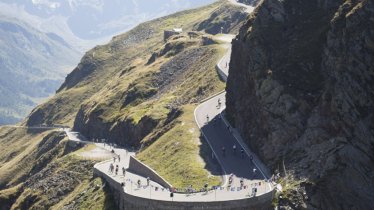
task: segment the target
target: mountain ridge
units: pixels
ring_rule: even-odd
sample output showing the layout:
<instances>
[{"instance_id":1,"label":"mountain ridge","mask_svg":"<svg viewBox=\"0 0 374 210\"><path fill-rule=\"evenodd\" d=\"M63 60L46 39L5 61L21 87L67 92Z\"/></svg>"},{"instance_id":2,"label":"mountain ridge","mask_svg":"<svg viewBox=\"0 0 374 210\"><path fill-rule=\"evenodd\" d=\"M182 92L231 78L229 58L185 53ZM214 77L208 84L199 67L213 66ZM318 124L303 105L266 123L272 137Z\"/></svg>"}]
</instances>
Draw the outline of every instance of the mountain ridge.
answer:
<instances>
[{"instance_id":1,"label":"mountain ridge","mask_svg":"<svg viewBox=\"0 0 374 210\"><path fill-rule=\"evenodd\" d=\"M69 70L78 60L78 52L72 49L69 45L50 39L47 35L16 19L0 16L0 32L2 37L0 55L1 53L0 72L3 75L0 80L1 88L0 96L1 100L0 109L0 124L14 123L21 120L31 109L35 105L40 102L40 98L44 98L54 93L64 76Z\"/></svg>"}]
</instances>

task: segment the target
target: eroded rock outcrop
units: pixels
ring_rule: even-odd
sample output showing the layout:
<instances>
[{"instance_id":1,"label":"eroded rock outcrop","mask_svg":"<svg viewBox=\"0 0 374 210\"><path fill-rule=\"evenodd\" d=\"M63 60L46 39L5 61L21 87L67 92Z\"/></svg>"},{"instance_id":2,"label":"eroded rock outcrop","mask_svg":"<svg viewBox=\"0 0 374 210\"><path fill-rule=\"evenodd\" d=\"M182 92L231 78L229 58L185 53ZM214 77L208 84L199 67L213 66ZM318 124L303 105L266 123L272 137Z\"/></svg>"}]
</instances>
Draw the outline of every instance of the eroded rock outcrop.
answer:
<instances>
[{"instance_id":1,"label":"eroded rock outcrop","mask_svg":"<svg viewBox=\"0 0 374 210\"><path fill-rule=\"evenodd\" d=\"M111 122L104 122L100 117L101 112L94 112L84 113L85 106L82 106L77 115L74 125L74 129L79 130L83 135L89 139L105 139L109 141L118 145L136 147L140 146L140 141L146 136L158 125L159 121L151 118L147 116L142 117L138 122L134 122L134 120L130 117L115 123Z\"/></svg>"},{"instance_id":2,"label":"eroded rock outcrop","mask_svg":"<svg viewBox=\"0 0 374 210\"><path fill-rule=\"evenodd\" d=\"M373 112L374 108L374 5L372 1L364 0L351 1L313 0L264 0L243 27L234 41L227 87L227 111L230 119L240 131L250 145L273 170L286 168L288 172L292 171L297 179L304 180L298 185L303 191L295 190L295 195L280 202L284 205L292 208L327 209L373 209L374 205L371 201L374 196L374 120ZM297 203L292 199L299 196Z\"/></svg>"}]
</instances>

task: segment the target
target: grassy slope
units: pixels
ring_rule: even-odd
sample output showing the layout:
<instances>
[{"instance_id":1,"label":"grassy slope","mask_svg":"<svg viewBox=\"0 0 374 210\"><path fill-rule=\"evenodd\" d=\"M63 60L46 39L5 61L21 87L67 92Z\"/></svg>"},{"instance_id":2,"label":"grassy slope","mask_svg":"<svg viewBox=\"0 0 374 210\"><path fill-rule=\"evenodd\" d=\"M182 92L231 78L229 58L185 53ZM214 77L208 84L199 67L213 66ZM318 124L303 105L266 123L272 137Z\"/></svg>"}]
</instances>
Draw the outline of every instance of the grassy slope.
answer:
<instances>
[{"instance_id":1,"label":"grassy slope","mask_svg":"<svg viewBox=\"0 0 374 210\"><path fill-rule=\"evenodd\" d=\"M175 126L159 138L156 142L152 144L139 154L138 153L138 158L148 164L176 187L185 187L191 184L194 186L203 186L204 183L209 183L209 185L217 185L220 181L219 177L211 175L206 169L206 163L201 158L199 153L203 150L199 130L195 123L193 113L195 106L193 105L188 105L183 107L183 114L178 118Z\"/></svg>"},{"instance_id":2,"label":"grassy slope","mask_svg":"<svg viewBox=\"0 0 374 210\"><path fill-rule=\"evenodd\" d=\"M135 50L138 54L137 59L133 60L131 64L127 64L127 66L135 66L132 72L125 74L125 81L122 77L117 82L112 80L111 84L106 85L100 92L96 94L90 100L91 103L93 99L99 106L102 105L104 120L110 121L125 116L130 116L135 113L137 117L141 117L138 112L146 114L144 107L150 104L160 107L167 104L172 100L177 100L190 99L189 103L195 101L196 97L202 97L210 95L216 91L224 88L224 84L220 81L215 73L214 66L216 62L221 56L223 52L218 46L207 46L211 51L197 62L190 66L189 71L196 72L191 74L185 75L169 89L174 89L161 96L161 100L152 101L148 100L144 101L144 105L137 103L133 106L128 106L121 110L122 103L117 93L128 89L129 84L134 82L143 84L143 87L148 85L147 80L150 73L159 71L161 65L169 61L172 57L163 56L157 59L155 63L149 66L144 66L150 56L150 52L156 51L163 47L162 37L163 31L180 25L186 31L190 31L194 29L198 23L206 19L216 10L223 7L233 7L223 1L199 9L182 12L152 21L151 26L145 24L141 27L151 27L154 31L154 35L142 44L137 44ZM126 35L116 37L113 41L114 47L119 42L127 38ZM190 40L181 38L177 41L188 43ZM195 44L190 44L190 47L202 47ZM132 52L132 48L126 48L126 51ZM151 109L148 113L155 113ZM168 111L163 111L164 116ZM121 55L125 51L120 51Z\"/></svg>"},{"instance_id":3,"label":"grassy slope","mask_svg":"<svg viewBox=\"0 0 374 210\"><path fill-rule=\"evenodd\" d=\"M83 210L100 209L115 209L115 202L113 201L113 197L108 186L104 184L104 181L100 178L95 178L90 180L84 180L80 185L76 187L74 191L72 192L60 202L51 208L52 209L59 210L63 208L68 209L79 209Z\"/></svg>"},{"instance_id":4,"label":"grassy slope","mask_svg":"<svg viewBox=\"0 0 374 210\"><path fill-rule=\"evenodd\" d=\"M2 145L0 155L0 181L1 185L0 190L0 209L36 209L54 207L53 209L59 209L70 204L74 200L80 200L73 207L77 209L113 209L112 197L103 186L101 179L92 179L92 169L95 159L86 160L79 155L79 153L94 149L92 145L78 150L69 146L66 141L62 140L61 133L53 131L33 131L33 133L22 128L0 128L0 144ZM92 199L98 202L99 203L92 203ZM47 148L45 145L51 145Z\"/></svg>"},{"instance_id":5,"label":"grassy slope","mask_svg":"<svg viewBox=\"0 0 374 210\"><path fill-rule=\"evenodd\" d=\"M43 112L45 117L44 122L51 122L72 125L74 117L82 103L84 115L110 125L116 125L127 119L131 119L135 125L145 116L161 122L151 133L142 140L143 145L152 145L140 153L140 158L163 175L174 185L178 187L183 187L187 184L193 183L199 186L208 181L212 184L218 184L219 177L208 178L210 172L205 168L205 164L201 157L199 133L193 122L193 108L200 100L224 89L224 83L220 81L215 70L215 64L223 56L224 51L219 44L202 46L198 40L190 40L183 36L175 41L184 43L186 47L183 51L199 48L207 51L164 89L159 91L155 97L147 98L138 97L136 101L123 107L123 101L135 85L137 94L142 95L152 91L152 81L162 66L176 58L180 53L176 55L171 54L159 57L150 66L146 64L152 52L158 52L164 48L163 35L163 30L182 25L185 31L191 31L201 22L209 18L213 12L228 7L234 12L234 8L224 1L220 1L211 5L198 9L181 12L173 15L142 24L131 31L113 38L109 44L96 47L87 53L81 63L96 63L96 68L88 76L80 78L80 82L69 88L68 80L63 89L49 102L39 107L39 111ZM190 117L188 125L197 131L193 136L189 135L189 131L178 128L179 124L173 121L172 126L165 128L163 123L171 111L170 106L184 111L182 118ZM151 144L158 145L165 143L166 136L170 137L168 144L183 142L180 152L176 154L170 153L161 155L162 151ZM141 36L149 32L153 31L150 36L133 45L125 44L129 40L134 41L134 36ZM189 170L182 169L188 160L193 169ZM172 160L177 167L172 170L167 160ZM179 135L190 137L194 140L180 139ZM154 139L154 135L160 135L161 139Z\"/></svg>"},{"instance_id":6,"label":"grassy slope","mask_svg":"<svg viewBox=\"0 0 374 210\"><path fill-rule=\"evenodd\" d=\"M87 52L82 59L82 63L93 63L97 65L94 71L87 77L80 78L80 82L70 89L64 89L57 94L50 100L40 106L36 109L45 114L44 122L52 122L56 124L66 124L72 126L75 117L82 102L89 103L95 102L97 106L102 107L109 120L115 117L121 104L117 103L119 98L131 83L145 73L157 70L157 66L148 67L144 65L152 52L162 47L163 43L163 30L182 25L185 31L192 30L193 26L201 20L206 19L212 11L223 3L216 3L199 9L182 12L139 25L131 31L122 35L115 37L111 42L106 45L98 46ZM151 36L134 45L126 44L147 33L152 30ZM127 72L125 71L133 66L137 67ZM126 72L125 74L120 76L122 72Z\"/></svg>"},{"instance_id":7,"label":"grassy slope","mask_svg":"<svg viewBox=\"0 0 374 210\"><path fill-rule=\"evenodd\" d=\"M183 26L184 31L191 31L201 22L209 18L212 13L220 8L229 8L232 12L234 7L224 1L220 1L202 8L180 12L173 15L161 18L141 24L129 32L113 38L111 42L106 45L98 46L86 53L81 62L83 64L87 63L96 65L96 67L90 72L88 76L79 78L79 82L70 88L64 88L51 99L33 111L43 118L39 122L48 122L56 124L65 124L73 127L74 119L81 105L85 106L85 113L99 110L103 112L100 116L104 122L109 122L113 123L135 113L139 114L138 107L133 107L130 105L126 107L122 107L123 98L129 90L129 85L135 83L144 84L140 87L146 87L150 84L146 83L150 73L159 71L159 67L171 59L170 57L161 57L154 64L147 66L145 65L152 52L160 50L163 46L163 30L172 28L178 26ZM201 83L194 82L192 87L207 85L213 85L215 77L207 78L208 83L202 80L196 80ZM208 88L206 92L195 93L195 95L208 95L214 92L213 88ZM203 68L209 67L213 69L212 63L201 63ZM215 53L211 53L213 58L218 58ZM134 44L127 44L132 42L137 42Z\"/></svg>"},{"instance_id":8,"label":"grassy slope","mask_svg":"<svg viewBox=\"0 0 374 210\"><path fill-rule=\"evenodd\" d=\"M0 186L12 185L18 182L31 172L33 166L37 165L38 156L40 156L37 151L38 150L38 146L43 139L49 135L58 135L56 134L52 134L52 131L48 131L31 133L25 129L13 128L2 128L0 131L0 143L1 147L0 152Z\"/></svg>"},{"instance_id":9,"label":"grassy slope","mask_svg":"<svg viewBox=\"0 0 374 210\"><path fill-rule=\"evenodd\" d=\"M131 117L135 125L142 117L147 116L162 121L170 111L169 105L179 109L183 113L166 127L156 127L153 132L141 141L146 147L137 155L144 161L164 176L173 184L178 187L183 187L189 184L200 186L204 183L216 184L220 182L220 178L216 176L211 176L207 163L203 160L206 150L201 140L199 131L194 122L193 111L198 102L202 99L223 89L225 84L219 80L214 67L216 63L225 52L218 44L202 46L199 42L182 37L175 42L186 43L186 50L202 49L204 52L189 68L155 96L150 98L140 98L135 102L123 107L124 96L131 90L131 84L139 87L138 92L147 92L151 87L150 82L162 66L176 57L173 53L159 57L152 65L145 65L152 52L162 51L164 44L162 40L163 30L182 25L185 31L189 31L202 21L207 19L218 7L230 7L223 0L203 8L182 12L142 24L129 32L114 38L109 44L97 47L86 53L79 68L84 68L86 64L94 64L95 68L87 75L79 78L77 84L66 84L73 80L66 82L61 90L51 99L34 110L30 119L36 124L44 123L73 125L74 119L81 105L83 106L86 114L101 112L97 118L104 122L114 124ZM98 208L110 208L106 202L110 200L103 189L93 191L90 187L101 184L100 180L90 180L88 175L80 177L82 182L76 185L65 195L63 200L49 204L58 209L63 206L69 205L73 208L93 209ZM29 165L35 165L40 157L31 155L29 159L21 158L22 151L27 150L34 151L45 134L32 134L25 132L15 135L0 129L0 147L15 148L0 154L0 167L6 165L17 165L15 161L11 164L5 162L19 160L22 165L25 160L29 160ZM48 164L39 164L41 170L56 164L64 170L53 171L53 174L62 174L68 170L79 170L72 165L82 163L80 159L74 156L54 156ZM26 188L17 201L15 206L20 206L34 196L39 199L32 202L36 206L48 203L48 197L41 191L32 192ZM128 45L126 41L133 40L135 36L143 34L148 30L152 30L152 35L133 45ZM15 170L8 167L0 168L0 173L8 173L8 168L13 170L15 174L27 174L30 170ZM0 196L11 197L13 192L18 192L16 187L0 192ZM73 201L78 200L79 204L72 205ZM55 151L61 152L62 146ZM18 183L14 181L10 188ZM160 149L167 146L168 150ZM49 177L42 177L43 181ZM84 170L89 174L90 170Z\"/></svg>"}]
</instances>

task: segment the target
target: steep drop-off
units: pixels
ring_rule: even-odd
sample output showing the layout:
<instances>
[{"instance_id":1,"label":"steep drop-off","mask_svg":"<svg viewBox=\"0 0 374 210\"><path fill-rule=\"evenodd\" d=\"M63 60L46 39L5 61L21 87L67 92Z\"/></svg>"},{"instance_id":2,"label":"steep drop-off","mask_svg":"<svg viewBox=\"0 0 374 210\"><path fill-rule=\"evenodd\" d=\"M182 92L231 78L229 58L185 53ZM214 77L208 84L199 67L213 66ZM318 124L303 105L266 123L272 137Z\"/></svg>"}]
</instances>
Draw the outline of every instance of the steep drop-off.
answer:
<instances>
[{"instance_id":1,"label":"steep drop-off","mask_svg":"<svg viewBox=\"0 0 374 210\"><path fill-rule=\"evenodd\" d=\"M106 189L100 179L92 179L93 164L98 161L83 159L80 154L89 150L86 148L79 150L82 146L78 144L66 141L63 131L56 131L36 129L14 128L0 128L0 210L19 209L60 209L66 206L82 206L80 207L89 206L87 202L99 200L95 207L111 208L110 204L103 202L111 199L110 193L108 194ZM84 197L83 201L80 197Z\"/></svg>"},{"instance_id":2,"label":"steep drop-off","mask_svg":"<svg viewBox=\"0 0 374 210\"><path fill-rule=\"evenodd\" d=\"M303 208L314 209L373 209L374 187L374 118L373 114L374 100L374 1L364 0L341 0L337 1L327 0L320 1L314 0L264 0L240 31L233 43L232 57L227 87L227 114L249 144L274 171L280 171L284 176L284 192L278 204L297 209Z\"/></svg>"}]
</instances>

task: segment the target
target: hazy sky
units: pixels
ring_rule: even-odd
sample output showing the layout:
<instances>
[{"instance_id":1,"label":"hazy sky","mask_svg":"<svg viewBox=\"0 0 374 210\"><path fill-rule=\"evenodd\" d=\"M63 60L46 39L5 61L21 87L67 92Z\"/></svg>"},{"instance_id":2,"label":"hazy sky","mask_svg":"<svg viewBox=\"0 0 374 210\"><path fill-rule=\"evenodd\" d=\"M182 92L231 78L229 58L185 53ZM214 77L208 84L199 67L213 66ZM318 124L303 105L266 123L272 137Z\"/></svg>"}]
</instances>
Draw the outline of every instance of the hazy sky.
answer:
<instances>
[{"instance_id":1,"label":"hazy sky","mask_svg":"<svg viewBox=\"0 0 374 210\"><path fill-rule=\"evenodd\" d=\"M101 39L129 29L142 22L182 10L208 4L216 0L0 0L0 14L7 16L16 17L34 26L43 31L54 32L68 39L73 37L85 40L90 40Z\"/></svg>"}]
</instances>

